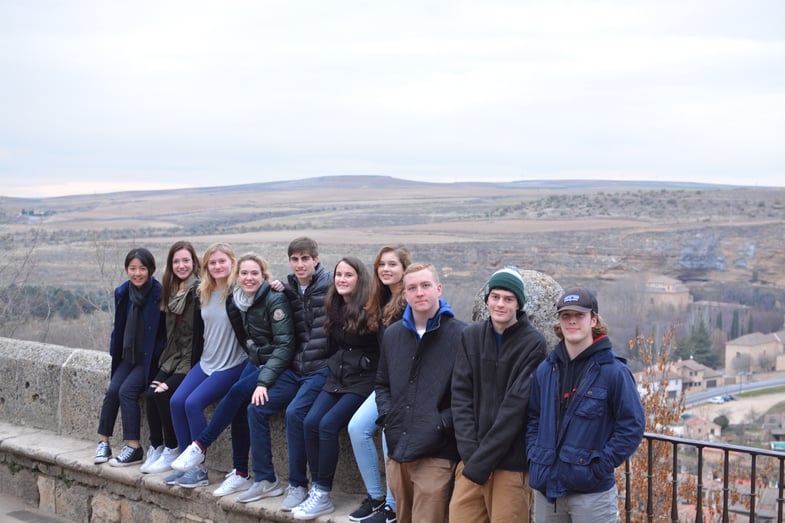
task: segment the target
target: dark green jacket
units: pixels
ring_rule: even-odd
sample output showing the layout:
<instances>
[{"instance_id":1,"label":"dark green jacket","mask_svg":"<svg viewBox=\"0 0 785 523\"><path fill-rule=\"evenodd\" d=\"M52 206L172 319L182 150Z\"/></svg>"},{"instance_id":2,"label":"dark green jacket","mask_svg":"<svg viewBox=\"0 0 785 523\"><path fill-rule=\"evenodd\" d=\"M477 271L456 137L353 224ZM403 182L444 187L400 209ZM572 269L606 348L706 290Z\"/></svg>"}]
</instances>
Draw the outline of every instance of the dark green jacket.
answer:
<instances>
[{"instance_id":1,"label":"dark green jacket","mask_svg":"<svg viewBox=\"0 0 785 523\"><path fill-rule=\"evenodd\" d=\"M284 293L270 292L269 283L265 281L257 292L253 303L244 313L237 307L231 294L226 302L227 312L238 340L248 354L250 361L257 366L262 365L257 380L257 384L270 388L284 370L290 366L295 350L294 322L288 301Z\"/></svg>"}]
</instances>

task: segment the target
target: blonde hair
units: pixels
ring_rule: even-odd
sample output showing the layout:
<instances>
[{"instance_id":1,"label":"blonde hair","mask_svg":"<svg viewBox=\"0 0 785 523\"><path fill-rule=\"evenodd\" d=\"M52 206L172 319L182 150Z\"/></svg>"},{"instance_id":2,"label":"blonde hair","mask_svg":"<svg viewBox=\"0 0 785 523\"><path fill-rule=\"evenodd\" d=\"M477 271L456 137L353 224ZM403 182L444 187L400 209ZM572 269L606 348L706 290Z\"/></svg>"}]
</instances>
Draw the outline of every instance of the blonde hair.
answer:
<instances>
[{"instance_id":1,"label":"blonde hair","mask_svg":"<svg viewBox=\"0 0 785 523\"><path fill-rule=\"evenodd\" d=\"M250 253L245 253L238 258L230 278L229 286L234 287L238 277L241 264L246 261L251 261L256 263L260 268L263 280L268 282L271 278L271 274L269 271L269 266L266 260L261 256L252 252Z\"/></svg>"},{"instance_id":2,"label":"blonde hair","mask_svg":"<svg viewBox=\"0 0 785 523\"><path fill-rule=\"evenodd\" d=\"M208 263L211 256L217 252L220 252L226 255L231 259L233 266L233 273L236 266L236 257L234 252L228 244L222 243L215 243L208 247L203 256L201 265L205 269L199 286L199 295L201 303L205 304L209 301L211 293L219 286L211 274L208 268ZM223 290L222 297L222 301L225 301L227 296L231 291L231 285L227 284Z\"/></svg>"},{"instance_id":3,"label":"blonde hair","mask_svg":"<svg viewBox=\"0 0 785 523\"><path fill-rule=\"evenodd\" d=\"M440 284L438 273L434 266L430 263L413 263L408 266L404 272L404 280L406 275L424 270L428 270L432 273L434 283L438 285Z\"/></svg>"}]
</instances>

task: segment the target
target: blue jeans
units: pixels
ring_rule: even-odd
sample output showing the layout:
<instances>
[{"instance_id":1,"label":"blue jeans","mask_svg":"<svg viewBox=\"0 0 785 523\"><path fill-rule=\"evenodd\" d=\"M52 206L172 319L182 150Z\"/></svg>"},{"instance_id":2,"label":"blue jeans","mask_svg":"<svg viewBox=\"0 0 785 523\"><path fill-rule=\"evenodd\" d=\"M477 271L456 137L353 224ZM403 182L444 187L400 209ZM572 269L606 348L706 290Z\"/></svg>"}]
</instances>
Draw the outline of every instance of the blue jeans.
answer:
<instances>
[{"instance_id":1,"label":"blue jeans","mask_svg":"<svg viewBox=\"0 0 785 523\"><path fill-rule=\"evenodd\" d=\"M223 371L217 371L207 376L198 362L188 373L172 397L170 403L172 419L181 452L205 429L207 422L204 412L206 407L222 398L237 380L245 367L244 363Z\"/></svg>"},{"instance_id":2,"label":"blue jeans","mask_svg":"<svg viewBox=\"0 0 785 523\"><path fill-rule=\"evenodd\" d=\"M139 399L146 387L145 370L143 363L135 366L123 360L115 371L111 379L102 404L99 421L98 434L105 436L112 436L115 423L119 410L121 413L123 440L140 440L141 413Z\"/></svg>"},{"instance_id":3,"label":"blue jeans","mask_svg":"<svg viewBox=\"0 0 785 523\"><path fill-rule=\"evenodd\" d=\"M325 381L330 369L324 368L313 373L301 376L289 369L285 370L268 391L269 401L262 406L248 405L247 411L251 437L251 452L253 472L257 482L262 480L275 481L275 474L271 451L272 445L269 424L269 418L288 405L285 416L289 464L289 484L296 487L308 487L307 464L303 425L303 421Z\"/></svg>"},{"instance_id":4,"label":"blue jeans","mask_svg":"<svg viewBox=\"0 0 785 523\"><path fill-rule=\"evenodd\" d=\"M366 398L357 394L348 393L338 394L321 390L304 421L306 451L313 482L324 490L331 491L338 460L340 446L338 436L341 429L346 426L353 415Z\"/></svg>"},{"instance_id":5,"label":"blue jeans","mask_svg":"<svg viewBox=\"0 0 785 523\"><path fill-rule=\"evenodd\" d=\"M375 398L375 392L372 392L355 413L348 424L348 431L357 465L360 472L368 494L372 498L377 500L385 496L380 475L378 451L374 439L374 435L380 428L376 423L378 416L378 410ZM394 510L396 505L388 484L386 491L386 503ZM387 452L386 438L382 437L382 446L384 459L386 464Z\"/></svg>"},{"instance_id":6,"label":"blue jeans","mask_svg":"<svg viewBox=\"0 0 785 523\"><path fill-rule=\"evenodd\" d=\"M248 361L244 367L239 379L231 388L217 406L207 426L195 439L206 450L231 423L231 437L233 457L233 468L242 473L248 473L248 455L250 447L250 438L247 411L247 406L256 387L259 369Z\"/></svg>"}]
</instances>

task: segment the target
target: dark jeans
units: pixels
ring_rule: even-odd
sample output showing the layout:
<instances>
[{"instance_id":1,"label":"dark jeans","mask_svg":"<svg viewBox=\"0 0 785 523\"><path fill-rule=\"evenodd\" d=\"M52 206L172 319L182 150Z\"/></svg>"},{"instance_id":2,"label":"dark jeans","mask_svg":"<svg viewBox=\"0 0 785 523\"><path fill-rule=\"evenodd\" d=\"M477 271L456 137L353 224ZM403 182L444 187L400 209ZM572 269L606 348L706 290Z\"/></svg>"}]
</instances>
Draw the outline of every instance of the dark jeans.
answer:
<instances>
[{"instance_id":1,"label":"dark jeans","mask_svg":"<svg viewBox=\"0 0 785 523\"><path fill-rule=\"evenodd\" d=\"M174 374L165 379L169 388L161 392L155 392L153 387L148 386L144 394L146 402L148 424L150 431L150 442L152 446L157 448L163 444L168 448L173 449L178 447L176 435L172 421L170 405L170 400L177 388L184 378L186 374Z\"/></svg>"},{"instance_id":2,"label":"dark jeans","mask_svg":"<svg viewBox=\"0 0 785 523\"><path fill-rule=\"evenodd\" d=\"M318 485L326 490L331 490L339 456L339 441L338 437L340 430L346 426L355 412L365 401L366 397L351 393L337 394L321 390L304 421L305 438L307 458L314 484Z\"/></svg>"},{"instance_id":3,"label":"dark jeans","mask_svg":"<svg viewBox=\"0 0 785 523\"><path fill-rule=\"evenodd\" d=\"M239 379L231 388L217 406L208 424L196 439L206 450L231 423L231 435L233 458L233 468L242 473L248 473L248 455L250 447L250 439L247 412L247 406L256 387L259 369L249 361L243 369Z\"/></svg>"},{"instance_id":4,"label":"dark jeans","mask_svg":"<svg viewBox=\"0 0 785 523\"><path fill-rule=\"evenodd\" d=\"M272 445L269 424L269 418L288 405L285 416L289 464L289 484L298 487L308 487L307 462L304 436L303 421L325 382L330 369L324 368L316 372L301 377L290 369L285 370L268 391L269 401L261 407L249 403L247 410L251 437L251 450L253 470L256 482L264 480L275 481L275 474L271 451Z\"/></svg>"},{"instance_id":5,"label":"dark jeans","mask_svg":"<svg viewBox=\"0 0 785 523\"><path fill-rule=\"evenodd\" d=\"M98 434L105 436L112 436L119 409L121 413L123 440L140 440L141 413L139 399L144 391L146 385L144 365L140 364L135 366L122 360L112 377L104 398L99 421Z\"/></svg>"}]
</instances>

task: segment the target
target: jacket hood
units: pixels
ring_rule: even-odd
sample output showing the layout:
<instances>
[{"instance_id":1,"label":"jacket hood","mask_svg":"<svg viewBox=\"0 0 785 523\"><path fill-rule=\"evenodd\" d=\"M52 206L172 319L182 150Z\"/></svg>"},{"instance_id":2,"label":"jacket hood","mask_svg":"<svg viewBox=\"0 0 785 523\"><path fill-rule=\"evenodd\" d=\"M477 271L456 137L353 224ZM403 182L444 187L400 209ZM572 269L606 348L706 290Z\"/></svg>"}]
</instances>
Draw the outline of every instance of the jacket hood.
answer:
<instances>
[{"instance_id":1,"label":"jacket hood","mask_svg":"<svg viewBox=\"0 0 785 523\"><path fill-rule=\"evenodd\" d=\"M436 329L439 325L440 319L442 316L455 317L454 313L447 301L442 298L439 298L439 308L434 316L427 321L426 332ZM411 331L417 332L410 305L407 304L403 314L402 321L404 326Z\"/></svg>"}]
</instances>

